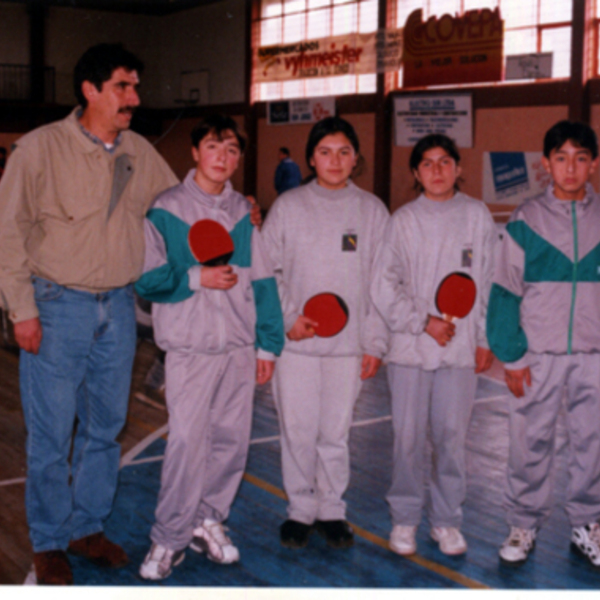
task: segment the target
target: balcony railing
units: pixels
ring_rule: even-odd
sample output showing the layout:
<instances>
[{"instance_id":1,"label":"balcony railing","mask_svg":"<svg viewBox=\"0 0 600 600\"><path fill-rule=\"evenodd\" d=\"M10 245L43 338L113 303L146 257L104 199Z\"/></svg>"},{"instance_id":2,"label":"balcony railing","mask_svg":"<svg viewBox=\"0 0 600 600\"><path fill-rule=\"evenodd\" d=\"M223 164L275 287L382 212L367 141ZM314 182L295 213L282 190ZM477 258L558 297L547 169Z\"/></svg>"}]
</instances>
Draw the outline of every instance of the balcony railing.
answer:
<instances>
[{"instance_id":1,"label":"balcony railing","mask_svg":"<svg viewBox=\"0 0 600 600\"><path fill-rule=\"evenodd\" d=\"M27 65L5 64L0 64L0 101L54 103L55 97L55 71L53 67L35 68Z\"/></svg>"}]
</instances>

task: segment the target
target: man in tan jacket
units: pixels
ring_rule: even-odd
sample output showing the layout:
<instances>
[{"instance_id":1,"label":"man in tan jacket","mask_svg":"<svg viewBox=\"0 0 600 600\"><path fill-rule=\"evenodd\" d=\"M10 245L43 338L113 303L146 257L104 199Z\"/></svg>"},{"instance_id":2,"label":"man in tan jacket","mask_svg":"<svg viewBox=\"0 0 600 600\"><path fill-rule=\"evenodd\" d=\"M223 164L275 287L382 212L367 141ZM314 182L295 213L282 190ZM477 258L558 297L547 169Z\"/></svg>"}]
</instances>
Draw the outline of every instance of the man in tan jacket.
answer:
<instances>
[{"instance_id":1,"label":"man in tan jacket","mask_svg":"<svg viewBox=\"0 0 600 600\"><path fill-rule=\"evenodd\" d=\"M38 128L17 141L0 184L0 289L21 350L20 367L21 396L28 434L27 447L28 473L26 489L26 508L38 584L70 584L73 579L66 551L84 556L103 566L121 567L129 561L122 548L105 538L102 525L110 513L116 488L120 450L115 438L125 423L136 337L132 284L141 273L144 255L143 218L155 195L178 182L168 165L144 138L128 130L133 113L140 102L137 91L143 64L120 45L101 44L88 49L75 68L75 92L80 104L66 119ZM73 439L73 427L76 417L79 423ZM67 459L73 446L71 468Z\"/></svg>"}]
</instances>

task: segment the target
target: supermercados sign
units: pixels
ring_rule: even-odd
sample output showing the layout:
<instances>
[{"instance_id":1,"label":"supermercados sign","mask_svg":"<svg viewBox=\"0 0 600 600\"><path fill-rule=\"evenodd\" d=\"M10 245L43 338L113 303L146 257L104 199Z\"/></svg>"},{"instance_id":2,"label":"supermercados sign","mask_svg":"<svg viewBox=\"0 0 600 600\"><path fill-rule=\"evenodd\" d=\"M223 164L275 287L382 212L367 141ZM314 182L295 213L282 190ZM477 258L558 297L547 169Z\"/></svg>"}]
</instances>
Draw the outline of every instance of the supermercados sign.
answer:
<instances>
[{"instance_id":1,"label":"supermercados sign","mask_svg":"<svg viewBox=\"0 0 600 600\"><path fill-rule=\"evenodd\" d=\"M413 11L407 19L404 30L404 72L403 86L407 87L488 81L499 81L502 75L503 23L498 8L466 11L462 16L453 16L446 14L440 17L433 16L423 23L421 9Z\"/></svg>"},{"instance_id":2,"label":"supermercados sign","mask_svg":"<svg viewBox=\"0 0 600 600\"><path fill-rule=\"evenodd\" d=\"M341 75L373 73L399 69L402 55L402 39L400 30L387 30L364 34L353 34L286 44L261 47L254 54L254 83Z\"/></svg>"}]
</instances>

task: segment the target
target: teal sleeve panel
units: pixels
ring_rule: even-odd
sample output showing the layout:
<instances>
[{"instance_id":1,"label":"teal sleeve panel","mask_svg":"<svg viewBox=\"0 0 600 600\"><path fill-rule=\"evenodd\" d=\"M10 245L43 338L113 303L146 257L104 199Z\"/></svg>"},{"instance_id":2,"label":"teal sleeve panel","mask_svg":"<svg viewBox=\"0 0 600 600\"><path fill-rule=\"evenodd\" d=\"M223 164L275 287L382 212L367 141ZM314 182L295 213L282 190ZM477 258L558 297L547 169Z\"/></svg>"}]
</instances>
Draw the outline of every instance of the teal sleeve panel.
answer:
<instances>
[{"instance_id":1,"label":"teal sleeve panel","mask_svg":"<svg viewBox=\"0 0 600 600\"><path fill-rule=\"evenodd\" d=\"M189 248L188 239L189 225L169 212L162 209L152 209L146 214L148 218L162 236L165 244L167 262L163 265L144 273L135 285L136 292L142 297L152 302L169 303L176 303L190 298L194 292L190 289L187 271L192 266L200 264L194 258Z\"/></svg>"},{"instance_id":2,"label":"teal sleeve panel","mask_svg":"<svg viewBox=\"0 0 600 600\"><path fill-rule=\"evenodd\" d=\"M257 317L256 328L256 347L279 356L284 346L284 330L283 317L278 292L276 281L274 277L263 278L252 282Z\"/></svg>"},{"instance_id":3,"label":"teal sleeve panel","mask_svg":"<svg viewBox=\"0 0 600 600\"><path fill-rule=\"evenodd\" d=\"M248 214L238 222L230 233L232 239L234 244L234 252L229 262L231 264L247 268L251 266L251 242L253 226L250 221L250 215Z\"/></svg>"},{"instance_id":4,"label":"teal sleeve panel","mask_svg":"<svg viewBox=\"0 0 600 600\"><path fill-rule=\"evenodd\" d=\"M600 243L595 248L579 261L577 272L577 281L594 282L600 282Z\"/></svg>"},{"instance_id":5,"label":"teal sleeve panel","mask_svg":"<svg viewBox=\"0 0 600 600\"><path fill-rule=\"evenodd\" d=\"M573 262L559 250L534 231L523 221L514 221L507 224L506 229L513 239L525 252L524 282L564 282L573 283Z\"/></svg>"},{"instance_id":6,"label":"teal sleeve panel","mask_svg":"<svg viewBox=\"0 0 600 600\"><path fill-rule=\"evenodd\" d=\"M522 299L505 288L495 283L492 286L488 307L487 318L487 335L489 346L497 358L504 362L513 362L518 360L526 353L528 346L527 338L520 324L520 306Z\"/></svg>"}]
</instances>

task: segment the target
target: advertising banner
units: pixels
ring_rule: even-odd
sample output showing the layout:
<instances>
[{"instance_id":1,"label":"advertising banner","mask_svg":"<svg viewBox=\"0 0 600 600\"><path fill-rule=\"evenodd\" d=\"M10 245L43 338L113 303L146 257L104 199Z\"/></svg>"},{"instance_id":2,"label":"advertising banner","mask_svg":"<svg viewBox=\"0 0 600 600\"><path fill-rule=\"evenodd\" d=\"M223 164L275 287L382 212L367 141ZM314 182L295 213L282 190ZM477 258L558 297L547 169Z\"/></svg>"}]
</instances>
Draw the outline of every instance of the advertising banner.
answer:
<instances>
[{"instance_id":1,"label":"advertising banner","mask_svg":"<svg viewBox=\"0 0 600 600\"><path fill-rule=\"evenodd\" d=\"M253 82L257 83L352 74L363 74L397 70L400 68L402 53L402 30L383 30L366 34L353 34L257 48L254 54L254 63Z\"/></svg>"},{"instance_id":2,"label":"advertising banner","mask_svg":"<svg viewBox=\"0 0 600 600\"><path fill-rule=\"evenodd\" d=\"M485 152L484 157L483 182L483 199L486 203L493 204L517 205L528 199L541 193L551 181L550 175L545 170L541 162L542 152Z\"/></svg>"},{"instance_id":3,"label":"advertising banner","mask_svg":"<svg viewBox=\"0 0 600 600\"><path fill-rule=\"evenodd\" d=\"M442 133L455 140L457 146L465 148L472 147L472 98L470 94L443 95L420 94L422 95L399 96L394 98L395 146L412 146L422 137L430 133Z\"/></svg>"},{"instance_id":4,"label":"advertising banner","mask_svg":"<svg viewBox=\"0 0 600 600\"><path fill-rule=\"evenodd\" d=\"M466 11L462 16L445 14L441 17L433 16L423 23L421 9L413 11L407 19L404 30L404 39L403 60L404 66L403 83L404 87L409 87L489 81L500 81L502 76L503 22L498 8Z\"/></svg>"},{"instance_id":5,"label":"advertising banner","mask_svg":"<svg viewBox=\"0 0 600 600\"><path fill-rule=\"evenodd\" d=\"M335 116L335 98L331 97L325 97L321 98L313 98L275 101L268 103L267 112L267 116L268 124L272 125L283 124L295 124L316 122L324 118L331 116Z\"/></svg>"}]
</instances>

